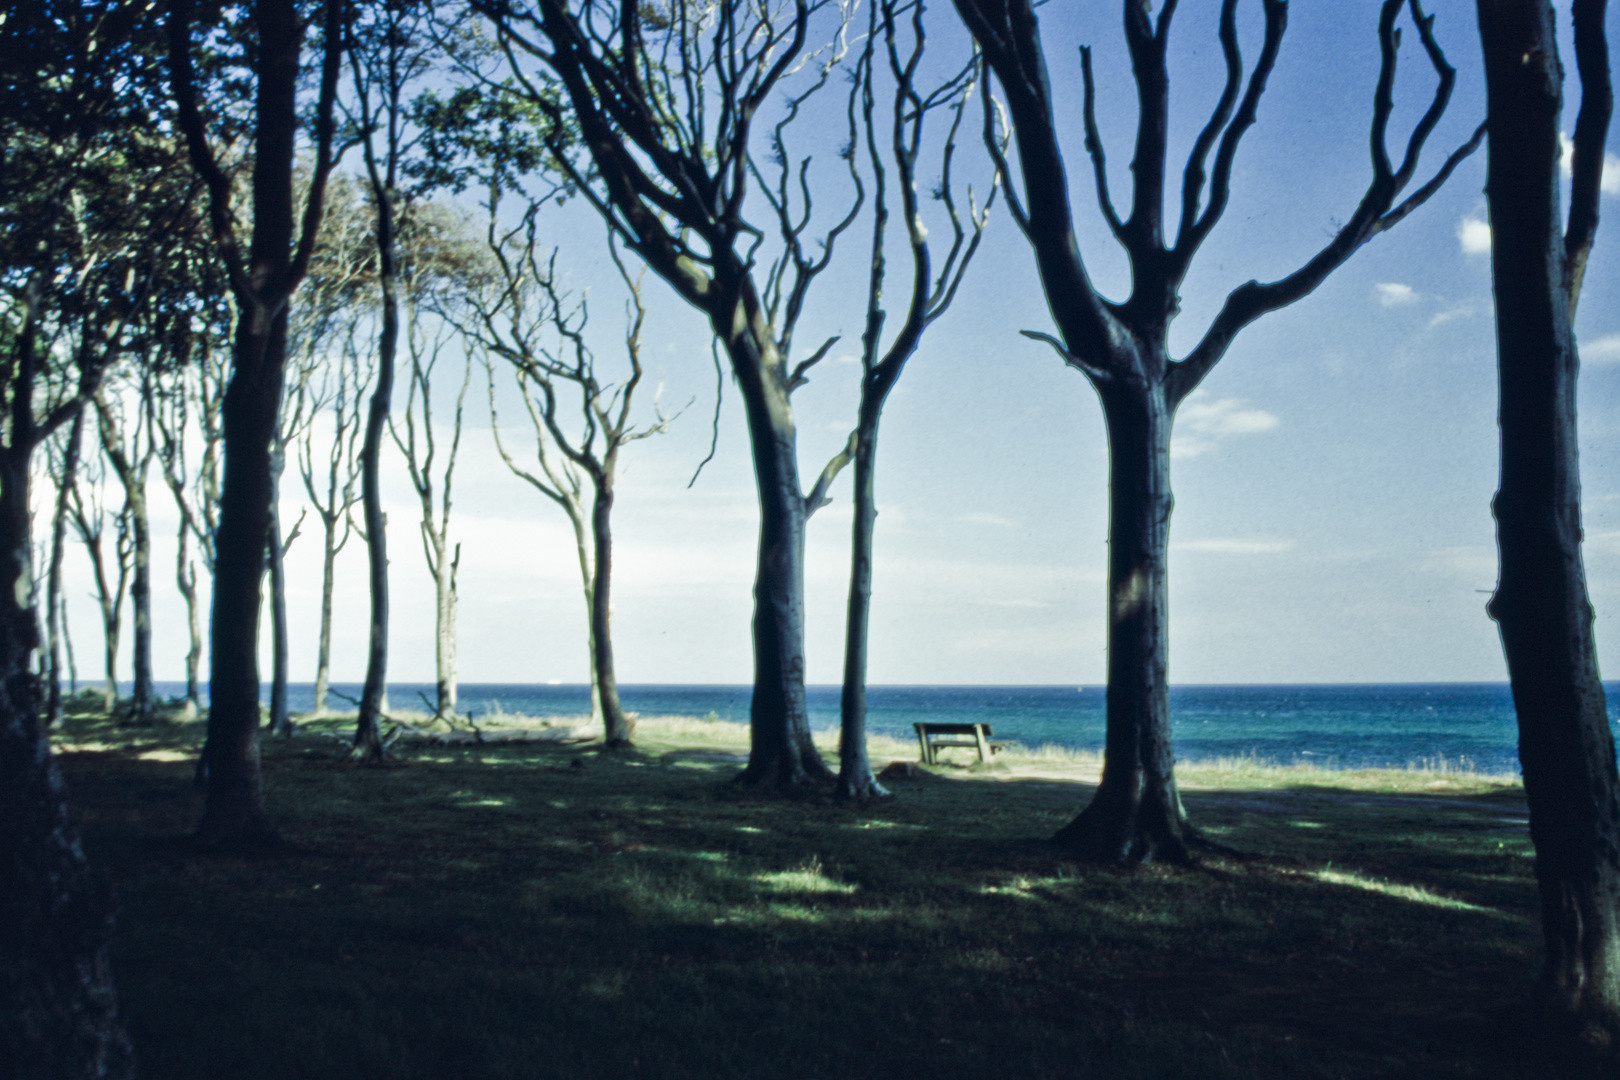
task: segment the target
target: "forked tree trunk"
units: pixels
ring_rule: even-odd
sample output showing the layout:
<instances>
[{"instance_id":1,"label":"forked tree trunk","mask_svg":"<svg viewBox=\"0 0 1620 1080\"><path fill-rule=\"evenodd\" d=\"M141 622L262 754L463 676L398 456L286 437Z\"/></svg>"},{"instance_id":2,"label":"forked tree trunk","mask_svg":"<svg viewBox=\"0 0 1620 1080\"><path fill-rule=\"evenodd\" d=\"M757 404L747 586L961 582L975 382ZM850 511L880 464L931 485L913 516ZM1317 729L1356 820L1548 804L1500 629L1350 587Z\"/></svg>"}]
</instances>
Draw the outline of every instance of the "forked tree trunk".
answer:
<instances>
[{"instance_id":1,"label":"forked tree trunk","mask_svg":"<svg viewBox=\"0 0 1620 1080\"><path fill-rule=\"evenodd\" d=\"M1548 1011L1558 1026L1611 1049L1620 1037L1620 780L1595 649L1593 618L1582 562L1576 399L1578 359L1572 324L1580 270L1569 266L1559 212L1562 81L1551 5L1543 0L1480 0L1478 7L1484 52L1489 114L1488 180L1500 385L1501 480L1493 505L1500 553L1500 581L1488 609L1500 628L1518 720L1521 764L1535 850L1545 946L1542 986ZM1601 74L1582 56L1584 94L1577 139L1592 120L1587 108L1597 105L1596 138L1583 145L1600 159L1611 107L1602 34L1603 3L1576 3L1577 49L1597 48ZM1596 190L1592 190L1588 227L1595 230ZM1577 178L1576 212L1583 207Z\"/></svg>"},{"instance_id":2,"label":"forked tree trunk","mask_svg":"<svg viewBox=\"0 0 1620 1080\"><path fill-rule=\"evenodd\" d=\"M1189 831L1175 780L1168 700L1168 618L1167 563L1168 532L1172 507L1169 444L1173 419L1160 381L1134 385L1122 380L1120 385L1099 389L1107 424L1110 458L1108 596L1108 665L1104 771L1095 797L1075 819L1056 834L1053 841L1087 860L1134 863L1155 859L1177 861L1187 859Z\"/></svg>"},{"instance_id":3,"label":"forked tree trunk","mask_svg":"<svg viewBox=\"0 0 1620 1080\"><path fill-rule=\"evenodd\" d=\"M52 537L47 578L47 604L48 652L45 723L49 727L59 723L63 713L62 682L62 640L65 635L65 622L63 617L62 572L70 498L69 490L75 483L83 436L84 411L82 406L73 419L63 453L62 474L57 478L58 496L52 523Z\"/></svg>"},{"instance_id":4,"label":"forked tree trunk","mask_svg":"<svg viewBox=\"0 0 1620 1080\"><path fill-rule=\"evenodd\" d=\"M611 588L612 554L611 512L615 494L608 479L597 478L591 520L591 532L594 556L594 573L587 585L594 702L600 709L606 747L616 749L631 745L631 727L620 703L615 671L611 629Z\"/></svg>"},{"instance_id":5,"label":"forked tree trunk","mask_svg":"<svg viewBox=\"0 0 1620 1080\"><path fill-rule=\"evenodd\" d=\"M792 786L834 778L812 742L805 697L804 610L804 551L806 510L798 473L796 436L781 358L776 356L767 327L748 324L745 300L724 337L745 405L760 511L760 530L753 624L755 675L750 717L751 737L750 759L739 780L746 785ZM755 355L762 349L773 355Z\"/></svg>"},{"instance_id":6,"label":"forked tree trunk","mask_svg":"<svg viewBox=\"0 0 1620 1080\"><path fill-rule=\"evenodd\" d=\"M89 869L68 813L63 786L40 720L37 686L30 670L31 653L40 645L34 610L21 601L29 595L31 576L30 461L37 442L33 419L34 337L30 290L24 297L24 323L16 337L8 444L0 448L0 1068L18 1080L54 1080L61 1077L98 1077L121 1080L135 1076L132 1046L119 1015L109 956L113 909L110 891Z\"/></svg>"},{"instance_id":7,"label":"forked tree trunk","mask_svg":"<svg viewBox=\"0 0 1620 1080\"><path fill-rule=\"evenodd\" d=\"M873 776L866 745L866 702L870 606L873 578L873 551L877 513L875 501L875 467L880 418L885 395L864 395L859 416L853 468L853 511L851 577L846 619L845 661L841 696L840 763L836 792L838 798L857 800L886 797L889 793Z\"/></svg>"}]
</instances>

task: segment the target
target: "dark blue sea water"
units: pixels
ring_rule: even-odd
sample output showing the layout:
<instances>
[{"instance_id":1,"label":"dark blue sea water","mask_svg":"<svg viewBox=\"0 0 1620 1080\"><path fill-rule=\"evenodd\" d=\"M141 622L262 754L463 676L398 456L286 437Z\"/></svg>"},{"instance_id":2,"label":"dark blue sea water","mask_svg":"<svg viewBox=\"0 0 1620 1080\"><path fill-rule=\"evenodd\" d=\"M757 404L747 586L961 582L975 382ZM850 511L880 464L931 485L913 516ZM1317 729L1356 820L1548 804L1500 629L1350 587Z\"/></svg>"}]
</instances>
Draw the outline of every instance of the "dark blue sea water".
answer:
<instances>
[{"instance_id":1,"label":"dark blue sea water","mask_svg":"<svg viewBox=\"0 0 1620 1080\"><path fill-rule=\"evenodd\" d=\"M1245 755L1276 763L1310 762L1341 768L1450 762L1489 772L1518 772L1516 722L1507 684L1461 684L1177 686L1170 693L1176 751L1181 761ZM913 721L988 722L998 738L1084 749L1101 749L1105 729L1101 687L875 686L869 689L869 730L911 740ZM751 694L748 686L624 685L620 693L626 708L644 715L681 715L747 722ZM537 716L576 716L589 711L588 688L583 685L461 684L459 707L476 715L497 709ZM839 688L815 685L807 690L813 727L837 726ZM401 709L424 707L422 695L432 697L430 685L396 684L390 687L390 704ZM294 713L313 707L312 684L291 684L288 701ZM1620 685L1607 684L1612 728L1620 716ZM333 690L354 698L360 686L339 684ZM159 692L177 694L184 688L165 683Z\"/></svg>"}]
</instances>

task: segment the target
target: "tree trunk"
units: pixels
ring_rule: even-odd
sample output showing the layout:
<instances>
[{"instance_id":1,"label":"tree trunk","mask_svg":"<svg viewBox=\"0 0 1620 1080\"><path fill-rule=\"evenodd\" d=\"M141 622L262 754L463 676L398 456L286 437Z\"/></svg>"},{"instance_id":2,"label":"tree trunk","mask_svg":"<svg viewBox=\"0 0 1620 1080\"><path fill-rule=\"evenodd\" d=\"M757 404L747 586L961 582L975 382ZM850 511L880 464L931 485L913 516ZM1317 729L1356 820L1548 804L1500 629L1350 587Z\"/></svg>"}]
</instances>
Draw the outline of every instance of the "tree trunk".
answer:
<instances>
[{"instance_id":1,"label":"tree trunk","mask_svg":"<svg viewBox=\"0 0 1620 1080\"><path fill-rule=\"evenodd\" d=\"M726 340L745 406L760 510L760 527L753 624L755 671L751 709L751 757L739 780L746 785L792 786L834 778L812 742L805 699L804 616L804 549L806 510L798 473L796 435L782 362L765 327L756 325L727 332ZM738 322L743 320L744 303L739 303Z\"/></svg>"},{"instance_id":2,"label":"tree trunk","mask_svg":"<svg viewBox=\"0 0 1620 1080\"><path fill-rule=\"evenodd\" d=\"M134 1077L133 1051L118 1011L109 957L113 907L110 891L89 869L67 811L64 790L40 721L38 687L28 666L40 638L34 610L20 601L30 593L31 566L30 463L36 441L33 417L34 323L25 303L25 320L15 342L18 358L12 377L9 444L0 449L0 1059L8 1076L23 1080L55 1080L60 1077L100 1077L118 1080Z\"/></svg>"},{"instance_id":3,"label":"tree trunk","mask_svg":"<svg viewBox=\"0 0 1620 1080\"><path fill-rule=\"evenodd\" d=\"M86 537L87 552L90 556L96 582L104 635L104 665L105 675L103 687L104 711L110 716L117 706L116 666L121 637L121 580L118 594L109 587L100 537Z\"/></svg>"},{"instance_id":4,"label":"tree trunk","mask_svg":"<svg viewBox=\"0 0 1620 1080\"><path fill-rule=\"evenodd\" d=\"M290 738L293 733L287 701L288 651L284 558L285 552L279 517L279 498L273 494L270 510L270 526L266 552L267 556L271 599L272 645L272 673L269 726L272 734ZM272 488L279 487L279 451L272 456Z\"/></svg>"},{"instance_id":5,"label":"tree trunk","mask_svg":"<svg viewBox=\"0 0 1620 1080\"><path fill-rule=\"evenodd\" d=\"M1582 564L1576 397L1578 366L1559 206L1561 79L1551 5L1540 0L1481 0L1478 9L1484 50L1489 112L1488 183L1499 362L1501 479L1493 504L1500 554L1500 583L1487 609L1499 626L1518 718L1521 764L1535 849L1546 952L1541 984L1550 1016L1586 1039L1610 1046L1620 1034L1620 781L1596 656L1593 617Z\"/></svg>"},{"instance_id":6,"label":"tree trunk","mask_svg":"<svg viewBox=\"0 0 1620 1080\"><path fill-rule=\"evenodd\" d=\"M840 763L836 794L839 799L861 800L884 797L890 793L873 776L866 745L866 702L870 604L873 576L872 562L877 512L875 504L875 464L883 396L870 392L871 373L864 380L853 468L853 510L851 576L846 622L845 657L841 698Z\"/></svg>"},{"instance_id":7,"label":"tree trunk","mask_svg":"<svg viewBox=\"0 0 1620 1080\"><path fill-rule=\"evenodd\" d=\"M458 543L450 556L446 539L442 534L436 538L437 555L434 568L436 579L436 696L438 713L442 717L454 717L457 706L456 647L456 611L457 605L456 582L460 551Z\"/></svg>"},{"instance_id":8,"label":"tree trunk","mask_svg":"<svg viewBox=\"0 0 1620 1080\"><path fill-rule=\"evenodd\" d=\"M379 202L378 244L384 264L382 274L382 324L379 342L377 386L371 398L362 450L362 497L368 555L371 617L367 669L352 752L365 760L379 761L384 757L380 721L385 706L389 605L386 539L386 519L382 509L380 489L380 449L390 410L401 318L393 269L393 229L385 198Z\"/></svg>"},{"instance_id":9,"label":"tree trunk","mask_svg":"<svg viewBox=\"0 0 1620 1080\"><path fill-rule=\"evenodd\" d=\"M611 750L631 746L631 728L620 703L615 671L611 629L611 593L612 547L611 515L615 495L609 479L600 477L595 479L591 529L594 552L594 575L588 583L593 676L595 694L600 704L605 746Z\"/></svg>"},{"instance_id":10,"label":"tree trunk","mask_svg":"<svg viewBox=\"0 0 1620 1080\"><path fill-rule=\"evenodd\" d=\"M82 405L72 422L63 454L62 474L57 478L58 494L56 509L52 522L52 538L47 576L47 604L48 652L45 723L48 728L60 722L63 712L62 685L62 639L65 634L61 575L66 541L67 518L69 511L69 491L76 482L76 474L83 441L84 411Z\"/></svg>"},{"instance_id":11,"label":"tree trunk","mask_svg":"<svg viewBox=\"0 0 1620 1080\"><path fill-rule=\"evenodd\" d=\"M257 642L266 547L270 532L273 491L271 452L281 399L288 317L285 302L271 314L245 299L239 317L232 376L222 407L225 462L217 533L211 647L212 680L207 739L203 753L207 795L198 838L211 845L256 844L276 837L263 806L259 745L260 685Z\"/></svg>"},{"instance_id":12,"label":"tree trunk","mask_svg":"<svg viewBox=\"0 0 1620 1080\"><path fill-rule=\"evenodd\" d=\"M132 469L131 486L128 492L129 508L134 539L133 568L130 593L133 625L132 674L133 679L132 698L124 715L129 722L144 723L151 721L154 705L152 662L151 588L151 556L150 525L145 494L146 465L143 461Z\"/></svg>"},{"instance_id":13,"label":"tree trunk","mask_svg":"<svg viewBox=\"0 0 1620 1080\"><path fill-rule=\"evenodd\" d=\"M1099 387L1107 424L1110 454L1109 594L1105 764L1100 785L1091 803L1054 837L1054 842L1087 860L1132 863L1154 860L1185 861L1190 833L1174 778L1167 681L1168 642L1167 544L1173 500L1170 485L1169 443L1173 419L1160 379Z\"/></svg>"},{"instance_id":14,"label":"tree trunk","mask_svg":"<svg viewBox=\"0 0 1620 1080\"><path fill-rule=\"evenodd\" d=\"M335 540L336 518L323 516L324 531L323 552L323 579L318 659L314 689L313 715L319 717L325 715L330 682L331 633L333 597L335 582Z\"/></svg>"},{"instance_id":15,"label":"tree trunk","mask_svg":"<svg viewBox=\"0 0 1620 1080\"><path fill-rule=\"evenodd\" d=\"M189 644L186 656L186 696L183 716L189 720L199 715L202 706L200 684L201 663L203 648L201 606L195 565L189 555L189 526L182 517L177 536L176 582L186 604Z\"/></svg>"}]
</instances>

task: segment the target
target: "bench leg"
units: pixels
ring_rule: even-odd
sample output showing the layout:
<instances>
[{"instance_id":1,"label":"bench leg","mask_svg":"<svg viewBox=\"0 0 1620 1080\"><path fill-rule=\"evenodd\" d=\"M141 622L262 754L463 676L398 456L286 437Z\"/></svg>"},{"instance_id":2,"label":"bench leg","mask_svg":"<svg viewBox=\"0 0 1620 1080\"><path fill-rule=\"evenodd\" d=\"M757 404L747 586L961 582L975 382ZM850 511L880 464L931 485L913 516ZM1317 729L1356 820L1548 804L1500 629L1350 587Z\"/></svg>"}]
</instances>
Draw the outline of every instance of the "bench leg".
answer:
<instances>
[{"instance_id":1,"label":"bench leg","mask_svg":"<svg viewBox=\"0 0 1620 1080\"><path fill-rule=\"evenodd\" d=\"M982 725L976 725L975 730L975 734L978 754L980 763L987 763L990 759L990 750L987 738Z\"/></svg>"},{"instance_id":2,"label":"bench leg","mask_svg":"<svg viewBox=\"0 0 1620 1080\"><path fill-rule=\"evenodd\" d=\"M930 745L925 734L920 729L917 733L921 751L921 759L923 764L928 765L934 764L932 757Z\"/></svg>"}]
</instances>

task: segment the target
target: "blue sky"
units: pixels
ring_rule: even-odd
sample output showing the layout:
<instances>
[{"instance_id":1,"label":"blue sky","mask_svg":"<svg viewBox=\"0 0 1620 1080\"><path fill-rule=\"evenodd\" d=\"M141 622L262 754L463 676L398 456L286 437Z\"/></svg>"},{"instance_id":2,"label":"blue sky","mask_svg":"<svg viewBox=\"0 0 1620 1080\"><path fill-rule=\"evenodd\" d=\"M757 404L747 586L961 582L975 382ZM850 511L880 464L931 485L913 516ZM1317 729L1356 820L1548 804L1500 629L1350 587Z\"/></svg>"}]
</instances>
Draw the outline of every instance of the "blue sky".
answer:
<instances>
[{"instance_id":1,"label":"blue sky","mask_svg":"<svg viewBox=\"0 0 1620 1080\"><path fill-rule=\"evenodd\" d=\"M1310 297L1249 327L1178 417L1173 470L1171 680L1182 683L1497 680L1505 678L1495 629L1482 610L1496 575L1490 500L1496 482L1495 360L1481 151L1420 211L1370 244ZM929 333L889 403L881 443L871 680L876 683L1097 683L1103 678L1106 457L1100 408L1083 378L1017 331L1051 327L1027 245L1000 207L957 304ZM629 449L617 507L618 566L613 614L622 682L748 682L755 507L742 414L728 384L716 459L690 491L684 486L707 449L714 380L703 323L649 277L647 355L673 406L696 399L668 434ZM1280 59L1234 172L1232 202L1191 272L1171 342L1184 353L1233 286L1291 271L1352 211L1368 179L1367 130L1377 59L1374 2L1293 5ZM453 527L463 546L460 654L464 681L585 681L584 613L567 520L501 466L473 393ZM1620 162L1617 158L1580 310L1582 459L1589 573L1604 670L1620 672L1620 370ZM1045 6L1043 30L1087 266L1102 292L1121 297L1126 263L1101 224L1081 143L1078 45L1094 45L1102 127L1116 199L1126 198L1135 102L1113 4ZM848 436L857 391L862 237L849 236L813 301L800 342L845 336L796 397L803 473L812 477ZM848 476L810 524L807 646L811 682L838 681L849 542ZM432 679L432 598L401 470L389 493L395 599L393 676L401 682ZM1180 159L1220 89L1212 3L1183 3L1172 43L1172 161ZM1473 4L1444 0L1429 6L1458 79L1452 105L1425 156L1424 178L1484 115ZM554 224L562 264L591 289L600 354L610 362L619 309L598 226L576 202ZM315 544L301 539L290 557L294 679L312 679L320 572ZM356 543L340 557L337 679L362 677L365 617L363 554ZM168 585L171 548L157 550L159 677L179 677L184 646L179 604ZM1397 94L1394 149L1427 99L1433 80L1409 26ZM100 670L81 554L72 619L82 672ZM960 44L948 4L936 3L936 46ZM1243 6L1252 58L1258 4ZM165 498L154 492L160 537L169 534ZM502 433L517 433L518 412L505 401ZM986 173L971 140L962 167Z\"/></svg>"}]
</instances>

